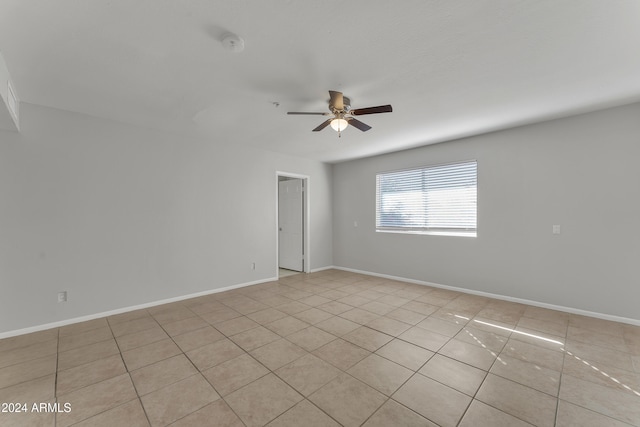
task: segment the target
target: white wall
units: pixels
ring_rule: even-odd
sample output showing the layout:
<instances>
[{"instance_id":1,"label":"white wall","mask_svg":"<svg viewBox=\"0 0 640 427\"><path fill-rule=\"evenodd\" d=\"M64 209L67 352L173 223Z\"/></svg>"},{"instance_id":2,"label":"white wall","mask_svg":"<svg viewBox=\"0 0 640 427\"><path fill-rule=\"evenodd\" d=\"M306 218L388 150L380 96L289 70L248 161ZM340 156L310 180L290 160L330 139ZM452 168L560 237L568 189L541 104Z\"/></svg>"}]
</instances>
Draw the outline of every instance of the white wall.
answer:
<instances>
[{"instance_id":1,"label":"white wall","mask_svg":"<svg viewBox=\"0 0 640 427\"><path fill-rule=\"evenodd\" d=\"M640 320L640 103L627 106L386 155L334 165L334 263L338 266L441 284L633 319ZM375 233L375 172L468 159L478 159L478 238L473 238ZM562 235L552 235L553 224L561 225Z\"/></svg>"},{"instance_id":2,"label":"white wall","mask_svg":"<svg viewBox=\"0 0 640 427\"><path fill-rule=\"evenodd\" d=\"M200 140L159 133L77 114L26 104L22 104L22 133L0 132L0 333L12 331L238 284L276 277L276 170L310 175L311 198L311 269L332 265L332 229L331 166L317 162L263 151L227 147L222 141ZM56 298L59 290L69 291L69 302L58 305Z\"/></svg>"}]
</instances>

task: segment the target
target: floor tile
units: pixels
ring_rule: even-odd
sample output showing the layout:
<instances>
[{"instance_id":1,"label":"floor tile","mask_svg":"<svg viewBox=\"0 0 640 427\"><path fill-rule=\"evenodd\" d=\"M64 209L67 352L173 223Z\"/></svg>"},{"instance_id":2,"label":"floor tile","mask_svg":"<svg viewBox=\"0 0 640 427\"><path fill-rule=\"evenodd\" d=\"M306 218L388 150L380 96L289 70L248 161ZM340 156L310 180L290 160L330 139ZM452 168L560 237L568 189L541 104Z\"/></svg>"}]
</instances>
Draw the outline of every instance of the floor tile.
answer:
<instances>
[{"instance_id":1,"label":"floor tile","mask_svg":"<svg viewBox=\"0 0 640 427\"><path fill-rule=\"evenodd\" d=\"M0 413L0 424L4 427L55 427L55 418L56 414L53 412L32 412L30 408L27 412L18 412L20 413L12 412ZM51 404L56 404L54 400L46 402L40 402L38 403Z\"/></svg>"},{"instance_id":2,"label":"floor tile","mask_svg":"<svg viewBox=\"0 0 640 427\"><path fill-rule=\"evenodd\" d=\"M230 308L225 307L200 315L201 318L210 324L215 324L227 320L242 316L242 314Z\"/></svg>"},{"instance_id":3,"label":"floor tile","mask_svg":"<svg viewBox=\"0 0 640 427\"><path fill-rule=\"evenodd\" d=\"M313 307L331 302L331 300L317 295L314 295L303 298L299 300L298 301L304 304L306 304Z\"/></svg>"},{"instance_id":4,"label":"floor tile","mask_svg":"<svg viewBox=\"0 0 640 427\"><path fill-rule=\"evenodd\" d=\"M179 354L182 352L175 343L170 339L167 339L140 347L122 353L122 356L129 371L132 371L148 365L168 358Z\"/></svg>"},{"instance_id":5,"label":"floor tile","mask_svg":"<svg viewBox=\"0 0 640 427\"><path fill-rule=\"evenodd\" d=\"M359 308L369 311L378 315L385 315L390 312L396 309L397 307L374 300L368 303L361 305Z\"/></svg>"},{"instance_id":6,"label":"floor tile","mask_svg":"<svg viewBox=\"0 0 640 427\"><path fill-rule=\"evenodd\" d=\"M187 358L183 353L176 356L154 363L133 371L130 374L138 395L142 396L193 375L198 372L191 362Z\"/></svg>"},{"instance_id":7,"label":"floor tile","mask_svg":"<svg viewBox=\"0 0 640 427\"><path fill-rule=\"evenodd\" d=\"M139 347L169 338L166 332L158 325L148 329L134 333L118 337L116 339L119 348L121 352L127 351Z\"/></svg>"},{"instance_id":8,"label":"floor tile","mask_svg":"<svg viewBox=\"0 0 640 427\"><path fill-rule=\"evenodd\" d=\"M379 391L389 396L395 392L400 386L412 376L414 372L404 367L375 354L372 354L359 362L347 371L351 375Z\"/></svg>"},{"instance_id":9,"label":"floor tile","mask_svg":"<svg viewBox=\"0 0 640 427\"><path fill-rule=\"evenodd\" d=\"M58 358L58 370L62 370L67 369L98 360L109 356L118 354L119 350L115 340L111 339L71 350L59 353Z\"/></svg>"},{"instance_id":10,"label":"floor tile","mask_svg":"<svg viewBox=\"0 0 640 427\"><path fill-rule=\"evenodd\" d=\"M270 427L299 427L302 421L305 427L340 427L340 424L339 424L307 400L303 400L267 425Z\"/></svg>"},{"instance_id":11,"label":"floor tile","mask_svg":"<svg viewBox=\"0 0 640 427\"><path fill-rule=\"evenodd\" d=\"M287 314L273 308L266 309L251 313L246 316L262 325L269 323L282 318L288 316Z\"/></svg>"},{"instance_id":12,"label":"floor tile","mask_svg":"<svg viewBox=\"0 0 640 427\"><path fill-rule=\"evenodd\" d=\"M559 323L555 321L546 320L527 317L523 317L518 321L517 327L529 329L551 334L556 336L565 337L567 332L568 324L567 322Z\"/></svg>"},{"instance_id":13,"label":"floor tile","mask_svg":"<svg viewBox=\"0 0 640 427\"><path fill-rule=\"evenodd\" d=\"M107 320L110 326L126 322L144 317L152 317L146 309L139 309L132 311L126 312L107 317Z\"/></svg>"},{"instance_id":14,"label":"floor tile","mask_svg":"<svg viewBox=\"0 0 640 427\"><path fill-rule=\"evenodd\" d=\"M565 356L563 352L559 352L542 347L523 342L515 339L510 339L505 346L501 354L515 358L557 371L561 371L562 369L564 357Z\"/></svg>"},{"instance_id":15,"label":"floor tile","mask_svg":"<svg viewBox=\"0 0 640 427\"><path fill-rule=\"evenodd\" d=\"M391 399L390 399L367 420L363 427L387 427L392 426L415 427L436 427L438 426L413 411Z\"/></svg>"},{"instance_id":16,"label":"floor tile","mask_svg":"<svg viewBox=\"0 0 640 427\"><path fill-rule=\"evenodd\" d=\"M287 339L297 345L308 351L312 351L336 339L335 336L315 327L311 326L288 336Z\"/></svg>"},{"instance_id":17,"label":"floor tile","mask_svg":"<svg viewBox=\"0 0 640 427\"><path fill-rule=\"evenodd\" d=\"M401 308L408 310L427 316L429 316L439 309L437 306L421 302L415 300L407 303L400 307Z\"/></svg>"},{"instance_id":18,"label":"floor tile","mask_svg":"<svg viewBox=\"0 0 640 427\"><path fill-rule=\"evenodd\" d=\"M45 330L22 335L15 336L8 338L0 339L0 353L43 342L55 340L57 341L59 333L59 328L53 328L51 329Z\"/></svg>"},{"instance_id":19,"label":"floor tile","mask_svg":"<svg viewBox=\"0 0 640 427\"><path fill-rule=\"evenodd\" d=\"M363 326L342 337L342 338L367 350L373 352L393 339L393 337L375 330Z\"/></svg>"},{"instance_id":20,"label":"floor tile","mask_svg":"<svg viewBox=\"0 0 640 427\"><path fill-rule=\"evenodd\" d=\"M458 427L530 427L533 425L526 422L486 404L474 399L465 414Z\"/></svg>"},{"instance_id":21,"label":"floor tile","mask_svg":"<svg viewBox=\"0 0 640 427\"><path fill-rule=\"evenodd\" d=\"M628 427L628 424L587 409L562 400L560 400L558 404L558 408L555 427L571 427L575 426L586 427Z\"/></svg>"},{"instance_id":22,"label":"floor tile","mask_svg":"<svg viewBox=\"0 0 640 427\"><path fill-rule=\"evenodd\" d=\"M275 371L275 374L303 395L307 397L318 389L337 376L341 371L330 364L312 354L308 354L284 366Z\"/></svg>"},{"instance_id":23,"label":"floor tile","mask_svg":"<svg viewBox=\"0 0 640 427\"><path fill-rule=\"evenodd\" d=\"M215 391L211 385L201 375L197 374L141 397L143 406L152 426L164 426L180 419L190 414L219 399L219 395Z\"/></svg>"},{"instance_id":24,"label":"floor tile","mask_svg":"<svg viewBox=\"0 0 640 427\"><path fill-rule=\"evenodd\" d=\"M183 352L186 352L220 340L225 339L224 335L214 328L210 326L206 326L206 327L174 336L173 339Z\"/></svg>"},{"instance_id":25,"label":"floor tile","mask_svg":"<svg viewBox=\"0 0 640 427\"><path fill-rule=\"evenodd\" d=\"M317 308L335 315L338 315L347 311L348 311L354 308L347 304L342 303L335 301L330 302L319 306Z\"/></svg>"},{"instance_id":26,"label":"floor tile","mask_svg":"<svg viewBox=\"0 0 640 427\"><path fill-rule=\"evenodd\" d=\"M574 355L593 364L600 362L610 366L616 367L630 371L634 371L634 366L631 354L624 352L618 351L614 349L568 340L566 346L567 354Z\"/></svg>"},{"instance_id":27,"label":"floor tile","mask_svg":"<svg viewBox=\"0 0 640 427\"><path fill-rule=\"evenodd\" d=\"M339 337L344 335L360 327L360 325L356 323L340 317L338 316L332 316L332 317L318 323L315 326L331 334Z\"/></svg>"},{"instance_id":28,"label":"floor tile","mask_svg":"<svg viewBox=\"0 0 640 427\"><path fill-rule=\"evenodd\" d=\"M450 338L446 336L438 334L416 326L399 335L400 339L424 348L431 351L436 352L450 340Z\"/></svg>"},{"instance_id":29,"label":"floor tile","mask_svg":"<svg viewBox=\"0 0 640 427\"><path fill-rule=\"evenodd\" d=\"M494 333L488 332L469 326L465 326L454 338L460 341L483 347L493 351L497 353L501 352L509 338Z\"/></svg>"},{"instance_id":30,"label":"floor tile","mask_svg":"<svg viewBox=\"0 0 640 427\"><path fill-rule=\"evenodd\" d=\"M118 376L127 372L126 368L119 353L115 355L69 369L59 371L57 375L57 382L56 391L57 395L63 395L84 387L93 384Z\"/></svg>"},{"instance_id":31,"label":"floor tile","mask_svg":"<svg viewBox=\"0 0 640 427\"><path fill-rule=\"evenodd\" d=\"M610 417L633 425L640 425L640 396L630 391L622 391L586 381L564 374L562 377L559 396L561 399Z\"/></svg>"},{"instance_id":32,"label":"floor tile","mask_svg":"<svg viewBox=\"0 0 640 427\"><path fill-rule=\"evenodd\" d=\"M259 326L259 324L247 317L243 316L239 317L214 324L215 328L222 333L227 336L231 336L254 328Z\"/></svg>"},{"instance_id":33,"label":"floor tile","mask_svg":"<svg viewBox=\"0 0 640 427\"><path fill-rule=\"evenodd\" d=\"M74 425L74 427L111 427L117 425L132 427L146 427L150 426L139 399L135 399L94 416Z\"/></svg>"},{"instance_id":34,"label":"floor tile","mask_svg":"<svg viewBox=\"0 0 640 427\"><path fill-rule=\"evenodd\" d=\"M203 375L221 396L225 396L232 392L269 373L270 371L248 354L245 353L235 358L222 363L204 371Z\"/></svg>"},{"instance_id":35,"label":"floor tile","mask_svg":"<svg viewBox=\"0 0 640 427\"><path fill-rule=\"evenodd\" d=\"M171 424L171 427L182 427L205 426L210 425L214 421L216 427L245 427L242 422L226 403L223 399L219 399Z\"/></svg>"},{"instance_id":36,"label":"floor tile","mask_svg":"<svg viewBox=\"0 0 640 427\"><path fill-rule=\"evenodd\" d=\"M340 317L344 318L353 322L363 325L376 319L381 316L374 313L358 308L352 308L352 309L344 312L340 314Z\"/></svg>"},{"instance_id":37,"label":"floor tile","mask_svg":"<svg viewBox=\"0 0 640 427\"><path fill-rule=\"evenodd\" d=\"M111 329L115 338L125 335L133 333L138 332L158 326L158 322L154 318L150 317L142 317L137 319L111 325Z\"/></svg>"},{"instance_id":38,"label":"floor tile","mask_svg":"<svg viewBox=\"0 0 640 427\"><path fill-rule=\"evenodd\" d=\"M289 315L297 313L308 310L308 309L312 308L311 306L301 303L297 301L291 301L293 302L286 303L275 307L276 309Z\"/></svg>"},{"instance_id":39,"label":"floor tile","mask_svg":"<svg viewBox=\"0 0 640 427\"><path fill-rule=\"evenodd\" d=\"M406 323L397 320L382 316L367 323L366 326L392 336L396 337L412 327L412 326Z\"/></svg>"},{"instance_id":40,"label":"floor tile","mask_svg":"<svg viewBox=\"0 0 640 427\"><path fill-rule=\"evenodd\" d=\"M640 373L637 373L614 367L608 366L599 362L595 363L590 363L589 361L566 354L563 367L563 374L567 374L577 378L624 391L634 390L640 394Z\"/></svg>"},{"instance_id":41,"label":"floor tile","mask_svg":"<svg viewBox=\"0 0 640 427\"><path fill-rule=\"evenodd\" d=\"M536 390L492 374L489 374L476 395L476 399L481 401L500 410L537 426L553 426L554 424L557 403L557 399L549 395Z\"/></svg>"},{"instance_id":42,"label":"floor tile","mask_svg":"<svg viewBox=\"0 0 640 427\"><path fill-rule=\"evenodd\" d=\"M60 327L59 330L59 336L62 337L82 333L96 329L110 326L105 318L99 318L91 320L72 324Z\"/></svg>"},{"instance_id":43,"label":"floor tile","mask_svg":"<svg viewBox=\"0 0 640 427\"><path fill-rule=\"evenodd\" d=\"M376 351L376 354L382 356L411 370L416 371L435 354L435 353L415 345L398 339L394 339Z\"/></svg>"},{"instance_id":44,"label":"floor tile","mask_svg":"<svg viewBox=\"0 0 640 427\"><path fill-rule=\"evenodd\" d=\"M206 322L199 317L191 317L188 318L169 323L163 325L163 328L171 337L182 334L202 328L208 326Z\"/></svg>"},{"instance_id":45,"label":"floor tile","mask_svg":"<svg viewBox=\"0 0 640 427\"><path fill-rule=\"evenodd\" d=\"M534 363L525 362L519 359L504 355L500 355L500 360L493 365L490 371L492 373L554 396L558 395L560 380L560 372L555 371L548 368L542 367Z\"/></svg>"},{"instance_id":46,"label":"floor tile","mask_svg":"<svg viewBox=\"0 0 640 427\"><path fill-rule=\"evenodd\" d=\"M341 339L337 339L315 350L313 353L317 356L341 370L347 370L361 360L371 354L369 351L351 343Z\"/></svg>"},{"instance_id":47,"label":"floor tile","mask_svg":"<svg viewBox=\"0 0 640 427\"><path fill-rule=\"evenodd\" d=\"M56 373L57 363L57 356L53 354L44 357L5 367L0 369L0 389L38 378L50 375Z\"/></svg>"},{"instance_id":48,"label":"floor tile","mask_svg":"<svg viewBox=\"0 0 640 427\"><path fill-rule=\"evenodd\" d=\"M66 413L64 412L57 413L56 421L56 425L60 427L68 426L86 419L105 411L137 398L137 396L129 375L125 373L116 377L97 383L88 386L70 393L58 396L58 402L71 404L71 411Z\"/></svg>"},{"instance_id":49,"label":"floor tile","mask_svg":"<svg viewBox=\"0 0 640 427\"><path fill-rule=\"evenodd\" d=\"M287 316L274 321L265 325L265 327L283 337L285 337L306 328L310 326L309 323L292 316ZM307 312L304 311L300 313Z\"/></svg>"},{"instance_id":50,"label":"floor tile","mask_svg":"<svg viewBox=\"0 0 640 427\"><path fill-rule=\"evenodd\" d=\"M280 339L280 336L273 332L261 326L229 337L238 345L246 351L250 351L269 343Z\"/></svg>"},{"instance_id":51,"label":"floor tile","mask_svg":"<svg viewBox=\"0 0 640 427\"><path fill-rule=\"evenodd\" d=\"M61 352L70 350L103 341L112 339L113 337L111 330L107 325L103 327L80 333L71 335L61 336L58 345L58 351Z\"/></svg>"},{"instance_id":52,"label":"floor tile","mask_svg":"<svg viewBox=\"0 0 640 427\"><path fill-rule=\"evenodd\" d=\"M418 374L414 374L391 398L413 410L433 422L444 427L456 426L471 401L471 397L459 392L436 381Z\"/></svg>"},{"instance_id":53,"label":"floor tile","mask_svg":"<svg viewBox=\"0 0 640 427\"><path fill-rule=\"evenodd\" d=\"M450 322L437 318L429 317L424 320L418 323L417 326L442 335L450 337L454 337L463 327L463 325Z\"/></svg>"},{"instance_id":54,"label":"floor tile","mask_svg":"<svg viewBox=\"0 0 640 427\"><path fill-rule=\"evenodd\" d=\"M314 325L318 323L331 318L335 316L325 311L316 308L312 308L312 309L297 313L293 315L295 317L309 324Z\"/></svg>"},{"instance_id":55,"label":"floor tile","mask_svg":"<svg viewBox=\"0 0 640 427\"><path fill-rule=\"evenodd\" d=\"M187 308L182 306L157 313L152 313L152 315L157 322L163 326L167 324L190 318L196 316L196 314Z\"/></svg>"},{"instance_id":56,"label":"floor tile","mask_svg":"<svg viewBox=\"0 0 640 427\"><path fill-rule=\"evenodd\" d=\"M466 402L471 402L459 423L460 427L553 425L557 408L557 425L604 426L640 425L640 327L509 302L337 270L326 270L158 306L0 340L0 401L55 402L68 397L75 402L73 414L30 414L26 419L0 418L0 425L17 425L63 425L78 421L79 425L148 425L147 413L155 425L206 425L215 419L217 425L244 426L238 414L220 397L248 395L271 377L266 399L273 398L250 424L293 425L385 425L431 425L453 423ZM248 401L244 418L251 417L252 403ZM140 395L152 410L145 412ZM195 391L195 397L176 402ZM353 390L365 390L364 395L353 394Z\"/></svg>"},{"instance_id":57,"label":"floor tile","mask_svg":"<svg viewBox=\"0 0 640 427\"><path fill-rule=\"evenodd\" d=\"M358 307L372 301L371 299L356 295L353 294L346 297L336 300L337 301L354 307Z\"/></svg>"},{"instance_id":58,"label":"floor tile","mask_svg":"<svg viewBox=\"0 0 640 427\"><path fill-rule=\"evenodd\" d=\"M487 349L453 339L452 339L438 351L443 355L476 367L483 370L489 370L495 361L498 355Z\"/></svg>"},{"instance_id":59,"label":"floor tile","mask_svg":"<svg viewBox=\"0 0 640 427\"><path fill-rule=\"evenodd\" d=\"M258 361L271 370L275 370L307 354L307 351L285 339L279 339L256 349L250 352Z\"/></svg>"},{"instance_id":60,"label":"floor tile","mask_svg":"<svg viewBox=\"0 0 640 427\"><path fill-rule=\"evenodd\" d=\"M226 402L248 427L263 426L277 417L292 407L303 399L301 395L273 374L269 374L232 393L225 398Z\"/></svg>"},{"instance_id":61,"label":"floor tile","mask_svg":"<svg viewBox=\"0 0 640 427\"><path fill-rule=\"evenodd\" d=\"M55 399L55 380L56 376L54 374L15 385L0 389L0 402L25 402L30 404L49 401Z\"/></svg>"},{"instance_id":62,"label":"floor tile","mask_svg":"<svg viewBox=\"0 0 640 427\"><path fill-rule=\"evenodd\" d=\"M239 356L245 352L233 342L226 338L193 350L186 352L187 356L200 371L202 371Z\"/></svg>"},{"instance_id":63,"label":"floor tile","mask_svg":"<svg viewBox=\"0 0 640 427\"><path fill-rule=\"evenodd\" d=\"M419 371L419 373L444 384L463 393L473 397L480 386L486 375L486 371L484 371L453 359L437 354L428 361Z\"/></svg>"},{"instance_id":64,"label":"floor tile","mask_svg":"<svg viewBox=\"0 0 640 427\"><path fill-rule=\"evenodd\" d=\"M386 314L386 317L391 318L415 326L426 318L426 316L416 312L402 308L396 308L396 309Z\"/></svg>"},{"instance_id":65,"label":"floor tile","mask_svg":"<svg viewBox=\"0 0 640 427\"><path fill-rule=\"evenodd\" d=\"M324 386L309 397L309 400L341 424L347 427L355 426L359 426L385 402L386 398L383 394L354 378L346 374L342 374Z\"/></svg>"}]
</instances>

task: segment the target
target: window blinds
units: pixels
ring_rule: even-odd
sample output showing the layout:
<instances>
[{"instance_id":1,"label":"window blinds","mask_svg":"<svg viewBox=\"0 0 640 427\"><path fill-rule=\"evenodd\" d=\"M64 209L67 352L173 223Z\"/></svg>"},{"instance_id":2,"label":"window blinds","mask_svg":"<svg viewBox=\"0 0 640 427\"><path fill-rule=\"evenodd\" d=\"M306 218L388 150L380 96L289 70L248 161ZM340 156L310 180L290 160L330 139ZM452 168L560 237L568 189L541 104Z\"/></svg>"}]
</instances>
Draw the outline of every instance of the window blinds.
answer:
<instances>
[{"instance_id":1,"label":"window blinds","mask_svg":"<svg viewBox=\"0 0 640 427\"><path fill-rule=\"evenodd\" d=\"M458 163L381 173L376 176L376 227L381 230L475 232L477 220L477 161L467 161Z\"/></svg>"}]
</instances>

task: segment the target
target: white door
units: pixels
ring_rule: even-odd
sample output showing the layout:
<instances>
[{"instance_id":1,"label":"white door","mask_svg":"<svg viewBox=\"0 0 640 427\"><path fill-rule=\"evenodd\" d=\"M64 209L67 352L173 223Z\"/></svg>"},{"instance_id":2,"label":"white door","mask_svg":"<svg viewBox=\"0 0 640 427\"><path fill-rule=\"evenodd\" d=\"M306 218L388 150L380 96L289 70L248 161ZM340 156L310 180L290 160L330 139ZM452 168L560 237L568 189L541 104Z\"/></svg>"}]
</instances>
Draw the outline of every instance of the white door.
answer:
<instances>
[{"instance_id":1,"label":"white door","mask_svg":"<svg viewBox=\"0 0 640 427\"><path fill-rule=\"evenodd\" d=\"M279 181L278 208L279 250L279 267L297 271L303 271L303 239L303 179L289 179L284 181Z\"/></svg>"}]
</instances>

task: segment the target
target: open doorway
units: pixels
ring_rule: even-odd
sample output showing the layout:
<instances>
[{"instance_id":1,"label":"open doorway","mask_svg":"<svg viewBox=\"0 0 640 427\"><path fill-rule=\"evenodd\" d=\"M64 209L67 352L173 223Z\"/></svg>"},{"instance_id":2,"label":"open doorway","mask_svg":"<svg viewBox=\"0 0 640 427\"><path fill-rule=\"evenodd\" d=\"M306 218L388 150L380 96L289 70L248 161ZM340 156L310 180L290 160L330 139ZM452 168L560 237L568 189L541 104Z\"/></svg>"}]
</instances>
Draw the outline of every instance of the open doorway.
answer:
<instances>
[{"instance_id":1,"label":"open doorway","mask_svg":"<svg viewBox=\"0 0 640 427\"><path fill-rule=\"evenodd\" d=\"M308 207L308 177L301 175L282 172L277 172L277 179L277 267L278 277L282 277L303 272L308 272L309 264Z\"/></svg>"}]
</instances>

